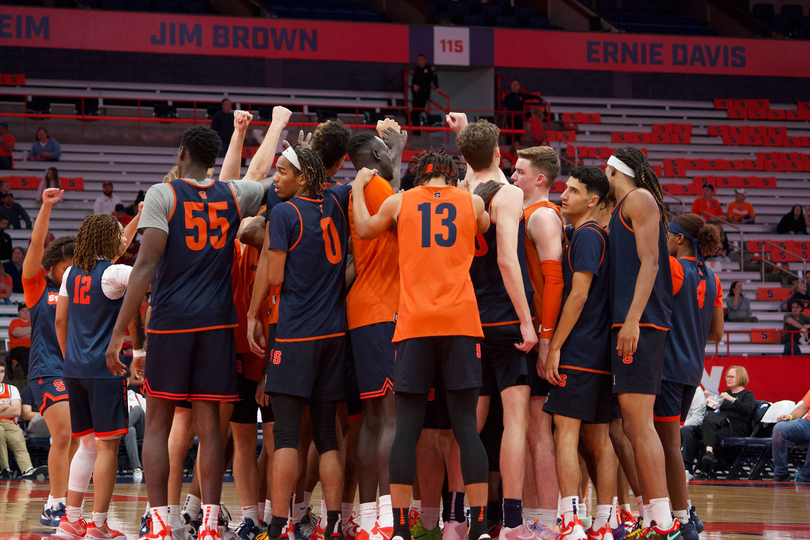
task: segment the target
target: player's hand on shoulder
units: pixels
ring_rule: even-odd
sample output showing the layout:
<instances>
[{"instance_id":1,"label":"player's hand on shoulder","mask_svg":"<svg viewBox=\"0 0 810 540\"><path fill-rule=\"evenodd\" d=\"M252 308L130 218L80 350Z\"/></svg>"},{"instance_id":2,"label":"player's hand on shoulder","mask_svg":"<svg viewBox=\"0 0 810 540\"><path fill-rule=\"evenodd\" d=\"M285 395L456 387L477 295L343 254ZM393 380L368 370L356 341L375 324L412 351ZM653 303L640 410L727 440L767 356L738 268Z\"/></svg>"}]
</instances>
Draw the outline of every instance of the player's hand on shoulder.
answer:
<instances>
[{"instance_id":1,"label":"player's hand on shoulder","mask_svg":"<svg viewBox=\"0 0 810 540\"><path fill-rule=\"evenodd\" d=\"M475 189L473 194L480 196L484 202L486 208L488 207L493 197L504 185L502 183L495 180L489 180L478 185Z\"/></svg>"},{"instance_id":2,"label":"player's hand on shoulder","mask_svg":"<svg viewBox=\"0 0 810 540\"><path fill-rule=\"evenodd\" d=\"M42 200L43 204L52 205L60 200L64 192L61 188L48 188L43 191Z\"/></svg>"},{"instance_id":3,"label":"player's hand on shoulder","mask_svg":"<svg viewBox=\"0 0 810 540\"><path fill-rule=\"evenodd\" d=\"M287 124L292 114L290 110L282 106L275 106L273 109L271 122L273 123L280 122L283 126Z\"/></svg>"},{"instance_id":4,"label":"player's hand on shoulder","mask_svg":"<svg viewBox=\"0 0 810 540\"><path fill-rule=\"evenodd\" d=\"M234 113L234 128L236 132L244 133L249 125L253 118L253 115L247 111L240 110L236 110Z\"/></svg>"},{"instance_id":5,"label":"player's hand on shoulder","mask_svg":"<svg viewBox=\"0 0 810 540\"><path fill-rule=\"evenodd\" d=\"M468 122L467 118L465 113L450 112L446 116L446 122L453 132L457 134L467 126Z\"/></svg>"},{"instance_id":6,"label":"player's hand on shoulder","mask_svg":"<svg viewBox=\"0 0 810 540\"><path fill-rule=\"evenodd\" d=\"M356 178L352 185L358 188L364 188L377 173L377 169L370 169L363 167L358 173Z\"/></svg>"}]
</instances>

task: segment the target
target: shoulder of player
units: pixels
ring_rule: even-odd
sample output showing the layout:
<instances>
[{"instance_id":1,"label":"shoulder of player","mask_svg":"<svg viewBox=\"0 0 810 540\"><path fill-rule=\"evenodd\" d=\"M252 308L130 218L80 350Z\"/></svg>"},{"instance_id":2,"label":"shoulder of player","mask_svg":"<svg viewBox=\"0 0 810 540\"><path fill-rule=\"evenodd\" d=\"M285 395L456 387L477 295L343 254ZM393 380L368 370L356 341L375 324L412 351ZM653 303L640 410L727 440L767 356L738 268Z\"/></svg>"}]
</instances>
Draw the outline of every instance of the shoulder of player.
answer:
<instances>
[{"instance_id":1,"label":"shoulder of player","mask_svg":"<svg viewBox=\"0 0 810 540\"><path fill-rule=\"evenodd\" d=\"M491 205L491 211L498 213L508 211L518 217L523 214L523 192L517 187L511 184L505 183L492 198Z\"/></svg>"},{"instance_id":2,"label":"shoulder of player","mask_svg":"<svg viewBox=\"0 0 810 540\"><path fill-rule=\"evenodd\" d=\"M570 242L572 249L576 246L582 245L583 243L589 246L597 243L601 246L604 246L606 242L607 236L602 228L595 225L584 225L575 230L571 238Z\"/></svg>"},{"instance_id":3,"label":"shoulder of player","mask_svg":"<svg viewBox=\"0 0 810 540\"><path fill-rule=\"evenodd\" d=\"M646 189L640 188L632 191L626 195L624 203L622 207L622 212L626 215L632 214L637 218L652 215L657 215L658 211L658 206L655 197Z\"/></svg>"}]
</instances>

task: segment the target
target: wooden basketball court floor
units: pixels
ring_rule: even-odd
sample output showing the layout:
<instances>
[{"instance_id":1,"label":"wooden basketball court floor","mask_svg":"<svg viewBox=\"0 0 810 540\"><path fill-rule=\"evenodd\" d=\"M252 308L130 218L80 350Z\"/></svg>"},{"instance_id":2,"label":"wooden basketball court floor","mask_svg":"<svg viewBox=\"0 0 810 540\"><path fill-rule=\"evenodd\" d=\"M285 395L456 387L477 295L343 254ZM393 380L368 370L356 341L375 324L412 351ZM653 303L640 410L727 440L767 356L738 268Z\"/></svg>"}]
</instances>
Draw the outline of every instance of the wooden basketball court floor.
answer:
<instances>
[{"instance_id":1,"label":"wooden basketball court floor","mask_svg":"<svg viewBox=\"0 0 810 540\"><path fill-rule=\"evenodd\" d=\"M690 482L690 495L707 529L701 536L703 540L810 539L810 484L735 481L722 481ZM39 516L48 495L48 481L16 481L0 481L0 540L38 540L49 537L51 530L39 524ZM126 533L128 540L137 540L140 519L146 504L146 485L133 483L129 478L119 478L108 518L112 527ZM222 494L223 503L230 509L235 520L239 519L240 511L235 486L230 478L226 478ZM84 505L85 513L91 509L92 484ZM313 496L313 508L320 508L320 488ZM183 493L187 491L186 483Z\"/></svg>"}]
</instances>

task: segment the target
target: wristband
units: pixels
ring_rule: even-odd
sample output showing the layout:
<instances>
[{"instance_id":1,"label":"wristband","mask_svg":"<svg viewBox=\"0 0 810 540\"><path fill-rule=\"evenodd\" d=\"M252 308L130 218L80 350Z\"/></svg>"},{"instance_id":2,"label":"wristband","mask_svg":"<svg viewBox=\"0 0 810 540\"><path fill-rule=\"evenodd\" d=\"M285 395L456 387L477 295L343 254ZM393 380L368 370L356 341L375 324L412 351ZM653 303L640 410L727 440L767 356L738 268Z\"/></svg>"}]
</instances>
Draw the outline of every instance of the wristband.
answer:
<instances>
[{"instance_id":1,"label":"wristband","mask_svg":"<svg viewBox=\"0 0 810 540\"><path fill-rule=\"evenodd\" d=\"M792 414L789 414L788 417L788 419L792 421L793 419Z\"/></svg>"},{"instance_id":2,"label":"wristband","mask_svg":"<svg viewBox=\"0 0 810 540\"><path fill-rule=\"evenodd\" d=\"M137 350L133 350L133 358L145 357L146 353L145 353L144 349L139 349Z\"/></svg>"}]
</instances>

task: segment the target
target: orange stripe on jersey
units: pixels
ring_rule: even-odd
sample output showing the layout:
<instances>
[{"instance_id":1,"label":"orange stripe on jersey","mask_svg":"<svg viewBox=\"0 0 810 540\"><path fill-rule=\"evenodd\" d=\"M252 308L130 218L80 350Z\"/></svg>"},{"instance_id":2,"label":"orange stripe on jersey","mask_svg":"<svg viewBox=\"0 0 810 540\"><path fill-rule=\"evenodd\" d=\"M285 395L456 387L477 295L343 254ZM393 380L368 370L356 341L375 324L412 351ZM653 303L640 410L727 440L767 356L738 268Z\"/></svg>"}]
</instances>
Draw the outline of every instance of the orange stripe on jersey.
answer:
<instances>
[{"instance_id":1,"label":"orange stripe on jersey","mask_svg":"<svg viewBox=\"0 0 810 540\"><path fill-rule=\"evenodd\" d=\"M209 183L204 185L196 182L192 182L183 178L179 179L195 188L198 188L205 189L210 187L214 184L215 180L211 178Z\"/></svg>"},{"instance_id":2,"label":"orange stripe on jersey","mask_svg":"<svg viewBox=\"0 0 810 540\"><path fill-rule=\"evenodd\" d=\"M559 365L559 369L567 369L586 372L605 375L610 375L613 374L609 371L598 370L587 368L577 366L567 365Z\"/></svg>"},{"instance_id":3,"label":"orange stripe on jersey","mask_svg":"<svg viewBox=\"0 0 810 540\"><path fill-rule=\"evenodd\" d=\"M173 186L169 182L168 184L169 186L172 191L172 192L174 199L173 205L167 221L171 221L172 218L176 208L177 202L177 198L176 193Z\"/></svg>"},{"instance_id":4,"label":"orange stripe on jersey","mask_svg":"<svg viewBox=\"0 0 810 540\"><path fill-rule=\"evenodd\" d=\"M637 325L640 327L648 327L664 331L668 331L671 329L652 324L650 323L641 323ZM611 328L620 328L624 325L623 324L617 323L618 324L613 324Z\"/></svg>"},{"instance_id":5,"label":"orange stripe on jersey","mask_svg":"<svg viewBox=\"0 0 810 540\"><path fill-rule=\"evenodd\" d=\"M462 336L483 337L477 302L469 273L475 252L476 218L470 192L451 186L419 186L402 193L402 202L397 224L399 245L400 287L400 302L394 342L412 338L434 336Z\"/></svg>"},{"instance_id":6,"label":"orange stripe on jersey","mask_svg":"<svg viewBox=\"0 0 810 540\"><path fill-rule=\"evenodd\" d=\"M147 329L148 333L159 334L163 334L184 333L200 331L220 329L229 328L236 328L239 324L228 324L230 325L225 325L205 327L193 328L189 329L171 330L159 330Z\"/></svg>"},{"instance_id":7,"label":"orange stripe on jersey","mask_svg":"<svg viewBox=\"0 0 810 540\"><path fill-rule=\"evenodd\" d=\"M241 222L242 218L241 210L239 206L237 197L234 190L233 185L230 183L226 183L226 184L229 188L234 198L234 202L238 213L240 222Z\"/></svg>"},{"instance_id":8,"label":"orange stripe on jersey","mask_svg":"<svg viewBox=\"0 0 810 540\"><path fill-rule=\"evenodd\" d=\"M296 211L298 215L299 219L299 236L296 240L294 244L290 247L288 251L291 251L297 246L301 239L303 234L303 220L300 212L296 205L288 201L285 201L286 204L290 204Z\"/></svg>"},{"instance_id":9,"label":"orange stripe on jersey","mask_svg":"<svg viewBox=\"0 0 810 540\"><path fill-rule=\"evenodd\" d=\"M336 333L328 335L316 336L304 338L292 338L286 339L276 338L275 341L278 342L301 342L318 340L331 338L336 337L345 336L345 332Z\"/></svg>"},{"instance_id":10,"label":"orange stripe on jersey","mask_svg":"<svg viewBox=\"0 0 810 540\"><path fill-rule=\"evenodd\" d=\"M672 279L673 289L673 296L677 294L680 290L683 284L684 278L684 271L682 266L680 262L674 257L670 256L670 267Z\"/></svg>"}]
</instances>

